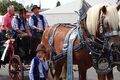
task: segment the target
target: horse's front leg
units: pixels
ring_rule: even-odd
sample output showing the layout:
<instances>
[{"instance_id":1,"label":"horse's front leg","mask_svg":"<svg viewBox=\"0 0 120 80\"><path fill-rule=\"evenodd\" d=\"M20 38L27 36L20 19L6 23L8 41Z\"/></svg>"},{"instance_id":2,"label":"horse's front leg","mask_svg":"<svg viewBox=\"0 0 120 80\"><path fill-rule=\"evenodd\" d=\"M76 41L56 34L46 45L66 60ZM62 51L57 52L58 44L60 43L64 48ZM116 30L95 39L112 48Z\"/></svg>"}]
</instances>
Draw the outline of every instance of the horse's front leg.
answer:
<instances>
[{"instance_id":1,"label":"horse's front leg","mask_svg":"<svg viewBox=\"0 0 120 80\"><path fill-rule=\"evenodd\" d=\"M79 67L82 65L78 65L79 76L79 80L87 80L86 77L86 75L87 69L83 69L83 67Z\"/></svg>"},{"instance_id":2,"label":"horse's front leg","mask_svg":"<svg viewBox=\"0 0 120 80\"><path fill-rule=\"evenodd\" d=\"M106 80L106 75L104 74L97 74L98 78L98 80Z\"/></svg>"},{"instance_id":3,"label":"horse's front leg","mask_svg":"<svg viewBox=\"0 0 120 80\"><path fill-rule=\"evenodd\" d=\"M113 70L111 70L107 75L107 80L113 80L114 76L113 78Z\"/></svg>"},{"instance_id":4,"label":"horse's front leg","mask_svg":"<svg viewBox=\"0 0 120 80\"><path fill-rule=\"evenodd\" d=\"M60 76L62 80L66 80L67 76L66 74L67 72L67 64L64 64L62 68L62 71Z\"/></svg>"},{"instance_id":5,"label":"horse's front leg","mask_svg":"<svg viewBox=\"0 0 120 80\"><path fill-rule=\"evenodd\" d=\"M55 71L54 80L60 80L60 75L62 70L62 66L64 65L58 64L56 65L55 66Z\"/></svg>"}]
</instances>

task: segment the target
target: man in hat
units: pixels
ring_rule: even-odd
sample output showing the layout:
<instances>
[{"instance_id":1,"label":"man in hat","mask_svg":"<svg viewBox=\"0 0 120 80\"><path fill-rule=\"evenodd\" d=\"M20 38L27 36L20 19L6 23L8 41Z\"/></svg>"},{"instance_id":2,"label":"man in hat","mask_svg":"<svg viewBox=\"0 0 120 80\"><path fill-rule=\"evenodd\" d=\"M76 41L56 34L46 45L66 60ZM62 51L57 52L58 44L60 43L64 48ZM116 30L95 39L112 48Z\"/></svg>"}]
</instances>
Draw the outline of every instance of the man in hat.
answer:
<instances>
[{"instance_id":1,"label":"man in hat","mask_svg":"<svg viewBox=\"0 0 120 80\"><path fill-rule=\"evenodd\" d=\"M28 22L26 18L26 12L27 12L25 8L23 8L18 11L18 16L15 16L12 20L11 25L12 23L12 28L13 38L17 39L15 40L15 44L14 45L16 49L14 50L20 51L22 53L26 53L27 55L28 51L28 50L30 46L29 47L30 41L30 36L32 36L30 30Z\"/></svg>"},{"instance_id":2,"label":"man in hat","mask_svg":"<svg viewBox=\"0 0 120 80\"><path fill-rule=\"evenodd\" d=\"M31 63L30 71L29 72L29 76L30 80L46 80L48 75L47 72L48 74L48 66L47 62L45 58L46 50L44 46L45 45L39 44L36 50L37 54L33 59Z\"/></svg>"},{"instance_id":3,"label":"man in hat","mask_svg":"<svg viewBox=\"0 0 120 80\"><path fill-rule=\"evenodd\" d=\"M33 5L32 9L31 10L33 13L29 19L29 24L32 31L33 38L34 36L37 41L37 43L40 43L41 42L41 38L44 31L47 26L48 28L48 23L44 16L40 14L39 15L40 9L41 8L36 5Z\"/></svg>"},{"instance_id":4,"label":"man in hat","mask_svg":"<svg viewBox=\"0 0 120 80\"><path fill-rule=\"evenodd\" d=\"M31 36L31 32L30 31L28 22L26 18L26 12L27 12L25 8L23 8L19 10L18 15L19 16L14 17L12 20L13 36L15 37L18 35L16 34L27 35Z\"/></svg>"}]
</instances>

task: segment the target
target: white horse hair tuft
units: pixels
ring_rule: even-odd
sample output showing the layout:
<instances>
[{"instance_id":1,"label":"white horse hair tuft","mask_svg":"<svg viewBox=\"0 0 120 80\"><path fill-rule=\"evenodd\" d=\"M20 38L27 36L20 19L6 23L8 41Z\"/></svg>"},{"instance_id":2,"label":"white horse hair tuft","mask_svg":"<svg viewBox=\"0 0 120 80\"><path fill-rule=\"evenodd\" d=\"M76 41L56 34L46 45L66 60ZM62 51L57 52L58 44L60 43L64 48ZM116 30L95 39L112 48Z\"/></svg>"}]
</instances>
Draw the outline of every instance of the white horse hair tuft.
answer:
<instances>
[{"instance_id":1,"label":"white horse hair tuft","mask_svg":"<svg viewBox=\"0 0 120 80\"><path fill-rule=\"evenodd\" d=\"M100 9L104 6L106 6L107 12L105 15L105 21L109 21L108 22L110 26L113 30L117 30L118 28L119 20L118 13L116 7L114 7L108 4L97 4L99 5L95 5L88 10L87 15L87 19L86 23L87 25L88 31L94 35L96 35L96 30L98 26L98 22L99 14ZM101 13L102 15L102 12Z\"/></svg>"}]
</instances>

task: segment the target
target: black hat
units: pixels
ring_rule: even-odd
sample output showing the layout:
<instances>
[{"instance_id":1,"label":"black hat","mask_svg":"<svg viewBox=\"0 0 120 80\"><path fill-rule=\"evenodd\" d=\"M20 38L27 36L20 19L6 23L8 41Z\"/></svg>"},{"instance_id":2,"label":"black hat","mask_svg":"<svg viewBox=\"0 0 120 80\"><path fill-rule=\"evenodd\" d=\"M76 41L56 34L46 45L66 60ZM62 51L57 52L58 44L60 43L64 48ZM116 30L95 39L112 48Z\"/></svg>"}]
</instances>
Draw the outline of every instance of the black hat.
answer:
<instances>
[{"instance_id":1,"label":"black hat","mask_svg":"<svg viewBox=\"0 0 120 80\"><path fill-rule=\"evenodd\" d=\"M36 52L40 51L44 51L45 54L46 52L46 50L43 44L39 44L37 47Z\"/></svg>"},{"instance_id":2,"label":"black hat","mask_svg":"<svg viewBox=\"0 0 120 80\"><path fill-rule=\"evenodd\" d=\"M20 14L28 12L25 8L21 8L23 9L20 9L18 13Z\"/></svg>"},{"instance_id":3,"label":"black hat","mask_svg":"<svg viewBox=\"0 0 120 80\"><path fill-rule=\"evenodd\" d=\"M36 5L33 5L32 9L30 10L32 11L36 8L40 9L41 8Z\"/></svg>"}]
</instances>

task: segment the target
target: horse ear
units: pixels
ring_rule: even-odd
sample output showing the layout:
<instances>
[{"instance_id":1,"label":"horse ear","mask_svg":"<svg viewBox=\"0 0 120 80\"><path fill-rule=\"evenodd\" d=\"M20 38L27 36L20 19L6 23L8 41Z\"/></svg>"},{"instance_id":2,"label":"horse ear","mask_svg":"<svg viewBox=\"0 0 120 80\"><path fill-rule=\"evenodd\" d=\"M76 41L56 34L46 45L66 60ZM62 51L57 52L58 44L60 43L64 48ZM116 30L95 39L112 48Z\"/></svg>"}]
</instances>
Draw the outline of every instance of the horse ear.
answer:
<instances>
[{"instance_id":1,"label":"horse ear","mask_svg":"<svg viewBox=\"0 0 120 80\"><path fill-rule=\"evenodd\" d=\"M120 8L120 4L118 4L116 8L117 10L118 12Z\"/></svg>"},{"instance_id":2,"label":"horse ear","mask_svg":"<svg viewBox=\"0 0 120 80\"><path fill-rule=\"evenodd\" d=\"M104 5L101 9L101 10L105 15L107 12L106 5L105 7Z\"/></svg>"}]
</instances>

